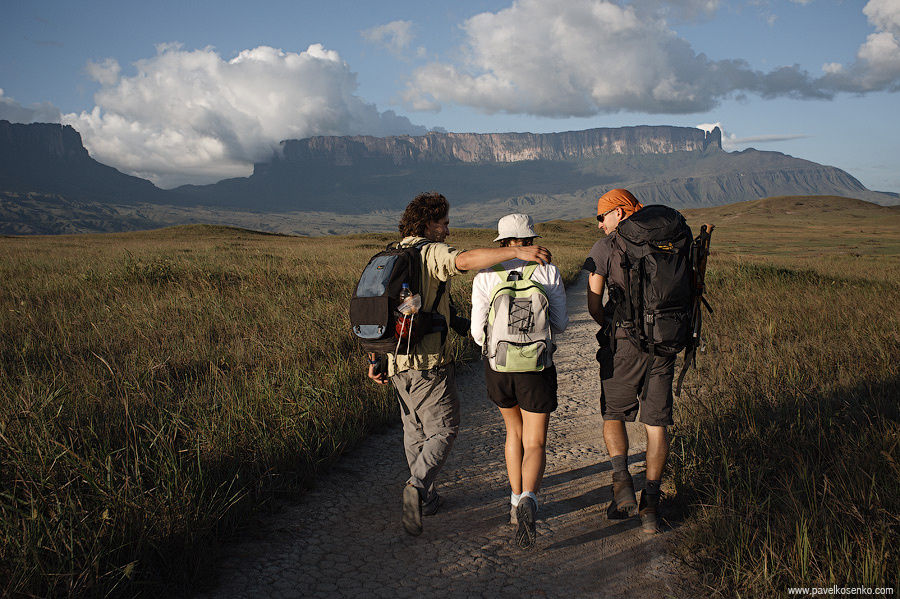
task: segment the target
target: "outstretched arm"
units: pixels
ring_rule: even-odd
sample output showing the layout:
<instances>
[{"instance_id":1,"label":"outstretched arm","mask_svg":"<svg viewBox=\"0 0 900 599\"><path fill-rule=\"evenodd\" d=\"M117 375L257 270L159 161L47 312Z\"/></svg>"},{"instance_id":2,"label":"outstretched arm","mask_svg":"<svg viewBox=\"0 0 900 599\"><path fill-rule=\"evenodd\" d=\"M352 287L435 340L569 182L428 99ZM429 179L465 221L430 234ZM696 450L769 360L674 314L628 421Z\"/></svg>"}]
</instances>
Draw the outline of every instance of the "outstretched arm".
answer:
<instances>
[{"instance_id":1,"label":"outstretched arm","mask_svg":"<svg viewBox=\"0 0 900 599\"><path fill-rule=\"evenodd\" d=\"M462 252L457 255L455 262L458 269L464 271L485 269L501 262L515 258L542 264L551 262L551 254L549 250L541 246L519 246L515 247L485 248L479 248Z\"/></svg>"}]
</instances>

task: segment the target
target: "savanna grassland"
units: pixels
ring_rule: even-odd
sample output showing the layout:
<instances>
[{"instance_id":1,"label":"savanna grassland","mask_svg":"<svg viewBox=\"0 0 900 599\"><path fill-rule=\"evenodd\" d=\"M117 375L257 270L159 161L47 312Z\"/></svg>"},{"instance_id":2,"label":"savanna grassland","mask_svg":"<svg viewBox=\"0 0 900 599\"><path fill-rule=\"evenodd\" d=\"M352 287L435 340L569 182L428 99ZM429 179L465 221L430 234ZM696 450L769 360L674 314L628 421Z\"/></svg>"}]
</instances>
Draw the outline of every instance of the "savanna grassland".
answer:
<instances>
[{"instance_id":1,"label":"savanna grassland","mask_svg":"<svg viewBox=\"0 0 900 599\"><path fill-rule=\"evenodd\" d=\"M678 401L669 470L677 493L675 503L687 509L692 525L684 528L682 550L687 561L699 569L710 589L724 596L757 597L785 596L789 587L898 587L900 566L900 359L900 211L839 197L774 198L685 213L691 223L710 221L719 224L713 235L714 251L707 282L715 314L706 321L707 350L700 358L699 374Z\"/></svg>"},{"instance_id":2,"label":"savanna grassland","mask_svg":"<svg viewBox=\"0 0 900 599\"><path fill-rule=\"evenodd\" d=\"M396 418L392 395L365 381L365 360L348 333L349 296L367 259L396 237L392 235L308 238L287 237L219 227L191 226L142 233L53 237L0 238L0 395L0 593L40 596L154 593L160 580L183 589L204 571L215 543L233 530L243 517L275 495L301 491L313 474L373 430ZM578 275L583 249L574 239L590 229L590 223L548 223L541 226L559 242L555 255L570 280ZM490 231L454 231L453 240L461 248L490 244ZM467 309L471 276L450 288L457 303ZM461 355L472 349L457 339L455 347Z\"/></svg>"},{"instance_id":3,"label":"savanna grassland","mask_svg":"<svg viewBox=\"0 0 900 599\"><path fill-rule=\"evenodd\" d=\"M366 260L396 236L383 234L314 238L287 237L219 227L192 226L129 234L0 238L0 585L0 594L27 596L157 595L163 586L185 591L209 570L215 546L274 498L302 492L316 473L370 432L396 419L390 392L365 382L363 357L348 334L348 297ZM898 374L900 282L900 211L835 198L781 198L686 213L691 223L716 222L707 294L716 311L705 323L707 347L678 404L670 473L670 505L687 518L678 538L687 560L700 571L705 591L765 597L791 586L847 585L896 586L900 561L891 541L900 537ZM566 281L573 281L597 233L595 220L539 224ZM492 231L453 230L449 241L462 249L490 244ZM455 303L468 308L470 274L451 285ZM472 346L455 338L459 357L472 356Z\"/></svg>"}]
</instances>

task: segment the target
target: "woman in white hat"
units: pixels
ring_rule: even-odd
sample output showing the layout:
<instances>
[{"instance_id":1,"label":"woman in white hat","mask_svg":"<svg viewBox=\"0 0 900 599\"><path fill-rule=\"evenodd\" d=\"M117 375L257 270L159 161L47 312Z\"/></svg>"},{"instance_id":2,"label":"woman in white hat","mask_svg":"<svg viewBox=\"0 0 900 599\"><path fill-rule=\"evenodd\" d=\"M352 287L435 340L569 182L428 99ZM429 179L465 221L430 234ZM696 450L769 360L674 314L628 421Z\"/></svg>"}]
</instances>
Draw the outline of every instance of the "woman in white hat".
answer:
<instances>
[{"instance_id":1,"label":"woman in white hat","mask_svg":"<svg viewBox=\"0 0 900 599\"><path fill-rule=\"evenodd\" d=\"M478 273L473 281L471 331L474 340L483 347L485 374L488 396L499 408L506 427L505 457L511 490L511 522L516 525L516 542L523 548L534 546L536 533L535 518L538 506L537 496L545 466L545 448L549 416L557 408L557 376L552 361L553 342L537 340L529 346L544 348L534 364L513 363L514 358L507 359L507 347L510 356L523 345L514 343L506 344L497 340L507 331L523 331L523 341L534 341L544 330L550 336L562 332L568 324L565 292L558 268L550 263L543 265L512 259ZM511 214L499 219L497 241L504 247L529 246L537 236L531 217L524 214ZM502 308L499 299L511 281L521 291L505 293L508 297ZM524 318L517 320L513 313L524 309ZM543 295L547 301L540 298L522 299L530 294Z\"/></svg>"}]
</instances>

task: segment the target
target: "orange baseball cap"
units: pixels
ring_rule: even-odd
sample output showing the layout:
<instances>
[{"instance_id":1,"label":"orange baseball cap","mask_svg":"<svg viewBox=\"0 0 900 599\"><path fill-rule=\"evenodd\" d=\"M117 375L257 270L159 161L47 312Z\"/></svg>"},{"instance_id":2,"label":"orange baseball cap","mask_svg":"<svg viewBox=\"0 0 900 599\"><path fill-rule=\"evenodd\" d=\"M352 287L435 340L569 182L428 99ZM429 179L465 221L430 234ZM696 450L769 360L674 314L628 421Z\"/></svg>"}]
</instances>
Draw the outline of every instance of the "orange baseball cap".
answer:
<instances>
[{"instance_id":1,"label":"orange baseball cap","mask_svg":"<svg viewBox=\"0 0 900 599\"><path fill-rule=\"evenodd\" d=\"M614 189L601 196L598 200L597 212L598 216L606 213L618 207L622 207L626 215L629 216L644 207L627 189Z\"/></svg>"}]
</instances>

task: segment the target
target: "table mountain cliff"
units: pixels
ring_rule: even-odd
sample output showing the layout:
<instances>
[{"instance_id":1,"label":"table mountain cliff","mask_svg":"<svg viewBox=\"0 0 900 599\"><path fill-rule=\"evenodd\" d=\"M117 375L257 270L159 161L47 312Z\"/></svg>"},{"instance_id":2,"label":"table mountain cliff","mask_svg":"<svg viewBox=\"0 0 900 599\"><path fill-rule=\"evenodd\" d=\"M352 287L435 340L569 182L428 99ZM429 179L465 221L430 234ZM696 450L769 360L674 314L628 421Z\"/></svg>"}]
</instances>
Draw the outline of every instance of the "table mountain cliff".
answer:
<instances>
[{"instance_id":1,"label":"table mountain cliff","mask_svg":"<svg viewBox=\"0 0 900 599\"><path fill-rule=\"evenodd\" d=\"M256 198L258 209L283 210L329 210L348 214L402 208L417 192L434 189L445 194L454 206L491 203L513 206L525 199L540 212L543 204L566 204L569 209L552 211L555 216L574 218L582 215L589 203L577 205L580 198L598 195L611 187L629 187L646 193L648 200L683 208L716 205L773 195L808 194L844 195L888 203L897 199L870 191L845 171L774 152L723 152L719 128L709 132L689 127L639 126L541 134L521 133L430 133L422 136L370 137L316 137L281 142L280 150L268 161L257 163L251 177L226 180L213 185L179 187L185 201L241 207L249 197ZM530 201L541 197L549 201Z\"/></svg>"},{"instance_id":2,"label":"table mountain cliff","mask_svg":"<svg viewBox=\"0 0 900 599\"><path fill-rule=\"evenodd\" d=\"M124 204L166 202L168 194L145 179L125 174L90 157L82 142L80 135L72 126L46 123L16 124L0 119L0 192L34 193L61 196L69 200Z\"/></svg>"},{"instance_id":3,"label":"table mountain cliff","mask_svg":"<svg viewBox=\"0 0 900 599\"><path fill-rule=\"evenodd\" d=\"M447 163L511 163L525 161L561 161L597 158L614 155L666 154L682 151L704 151L711 147L721 150L721 132L717 127L710 133L694 128L659 126L638 126L611 129L607 128L544 134L520 133L431 133L421 136L401 136L381 138L366 136L344 137L316 137L282 142L281 153L270 164L316 161L336 166L354 166L366 161L389 162L396 166ZM265 170L266 163L257 166Z\"/></svg>"},{"instance_id":4,"label":"table mountain cliff","mask_svg":"<svg viewBox=\"0 0 900 599\"><path fill-rule=\"evenodd\" d=\"M72 127L49 124L19 125L0 120L0 218L14 224L0 229L7 232L53 232L67 229L46 224L72 211L71 219L96 223L93 230L123 230L154 223L206 221L214 211L268 214L283 224L286 215L302 222L309 213L329 213L328 222L367 222L359 216L397 212L420 191L439 190L452 202L455 225L489 226L512 209L529 211L536 220L582 217L590 213L597 196L614 187L628 187L645 203L664 203L678 208L712 206L776 195L837 195L888 204L900 203L898 195L870 191L845 171L774 152L723 152L720 129L707 132L690 127L642 126L550 133L430 133L421 136L371 137L318 137L283 141L270 159L256 163L251 177L224 180L214 184L164 190L91 159ZM119 224L109 206L131 206ZM305 232L300 224L290 232Z\"/></svg>"}]
</instances>

